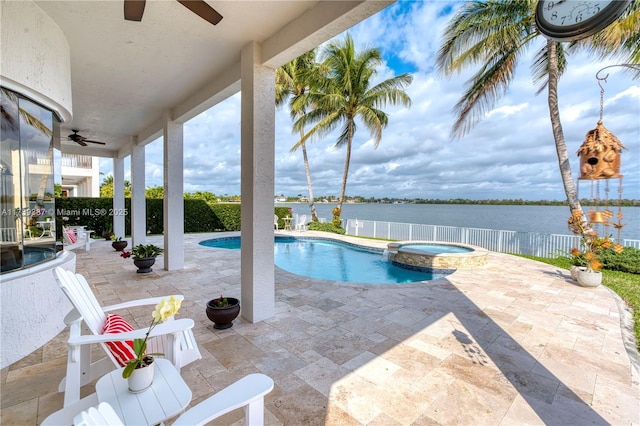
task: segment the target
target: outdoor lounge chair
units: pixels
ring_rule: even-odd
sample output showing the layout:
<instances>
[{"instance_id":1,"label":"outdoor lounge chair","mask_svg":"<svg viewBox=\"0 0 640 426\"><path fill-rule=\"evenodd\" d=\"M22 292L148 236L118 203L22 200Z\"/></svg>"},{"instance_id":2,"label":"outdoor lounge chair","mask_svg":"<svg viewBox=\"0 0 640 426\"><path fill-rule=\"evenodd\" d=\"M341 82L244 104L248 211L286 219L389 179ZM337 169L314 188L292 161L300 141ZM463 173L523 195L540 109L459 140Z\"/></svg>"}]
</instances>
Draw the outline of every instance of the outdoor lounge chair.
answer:
<instances>
[{"instance_id":1,"label":"outdoor lounge chair","mask_svg":"<svg viewBox=\"0 0 640 426\"><path fill-rule=\"evenodd\" d=\"M276 230L279 230L279 226L278 221L279 220L278 216L274 214L274 226Z\"/></svg>"},{"instance_id":2,"label":"outdoor lounge chair","mask_svg":"<svg viewBox=\"0 0 640 426\"><path fill-rule=\"evenodd\" d=\"M63 245L65 250L71 250L85 246L84 247L87 252L90 251L91 240L90 236L93 231L89 230L82 230L81 232L76 229L71 228L67 227L63 227Z\"/></svg>"},{"instance_id":3,"label":"outdoor lounge chair","mask_svg":"<svg viewBox=\"0 0 640 426\"><path fill-rule=\"evenodd\" d=\"M307 216L305 215L301 215L297 217L296 221L295 230L298 231L305 231L307 228Z\"/></svg>"},{"instance_id":4,"label":"outdoor lounge chair","mask_svg":"<svg viewBox=\"0 0 640 426\"><path fill-rule=\"evenodd\" d=\"M107 316L105 312L145 305L156 305L163 297L150 298L124 302L116 305L101 307L85 278L79 274L57 267L53 272L56 280L75 308L70 311L64 321L70 327L70 331L66 377L60 384L59 391L65 391L64 406L77 402L80 396L80 388L114 369L122 365L107 346L107 342L118 342L129 341L135 338L144 338L148 328L115 334L102 334ZM201 358L192 330L194 323L192 319L177 319L158 324L151 333L148 343L148 353L162 353L179 371L181 367ZM94 362L91 361L91 344L101 344L108 356ZM92 334L82 335L83 321ZM182 300L183 296L175 295Z\"/></svg>"},{"instance_id":5,"label":"outdoor lounge chair","mask_svg":"<svg viewBox=\"0 0 640 426\"><path fill-rule=\"evenodd\" d=\"M245 408L245 426L260 426L264 424L264 396L270 392L274 386L273 380L264 374L254 373L246 376L190 408L173 422L174 426L186 425L190 426L203 425L227 413L239 408ZM86 401L90 404L76 404L62 409L49 416L43 421L42 425L70 424L72 419L75 426L124 426L123 422L111 405L105 402L98 404L96 394L84 398L81 402Z\"/></svg>"}]
</instances>

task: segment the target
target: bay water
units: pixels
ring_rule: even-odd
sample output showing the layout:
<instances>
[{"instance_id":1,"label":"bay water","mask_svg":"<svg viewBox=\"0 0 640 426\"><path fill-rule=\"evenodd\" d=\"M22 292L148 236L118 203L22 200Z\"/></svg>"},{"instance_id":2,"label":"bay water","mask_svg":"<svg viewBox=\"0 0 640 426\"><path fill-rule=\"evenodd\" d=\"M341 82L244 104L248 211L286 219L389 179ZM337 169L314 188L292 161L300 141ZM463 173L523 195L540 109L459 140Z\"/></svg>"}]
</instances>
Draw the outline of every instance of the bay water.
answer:
<instances>
[{"instance_id":1,"label":"bay water","mask_svg":"<svg viewBox=\"0 0 640 426\"><path fill-rule=\"evenodd\" d=\"M567 227L567 220L570 215L569 208L565 206L448 204L404 204L352 203L343 204L342 220L355 219L392 222L450 226L472 228L492 229L551 234L572 235ZM622 222L624 226L621 233L621 238L640 240L640 207L622 207L622 212L624 216ZM310 220L310 209L307 203L276 203L276 206L285 206L291 208L294 215L306 214ZM332 217L332 209L337 205L332 203L317 203L316 208L319 217L330 221ZM607 231L617 240L617 230L610 226ZM618 211L617 207L609 206L615 217ZM596 207L582 206L585 212ZM601 205L600 210L605 210ZM603 229L597 230L602 233Z\"/></svg>"}]
</instances>

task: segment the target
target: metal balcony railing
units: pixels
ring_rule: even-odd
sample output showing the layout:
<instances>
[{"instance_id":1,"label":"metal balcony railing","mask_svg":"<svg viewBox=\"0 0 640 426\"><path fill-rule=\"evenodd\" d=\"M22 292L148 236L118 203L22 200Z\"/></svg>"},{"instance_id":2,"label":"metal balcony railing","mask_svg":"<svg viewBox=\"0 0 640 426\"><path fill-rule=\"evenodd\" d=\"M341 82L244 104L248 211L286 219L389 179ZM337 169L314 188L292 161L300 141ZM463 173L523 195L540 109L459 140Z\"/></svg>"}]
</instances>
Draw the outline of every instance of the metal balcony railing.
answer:
<instances>
[{"instance_id":1,"label":"metal balcony railing","mask_svg":"<svg viewBox=\"0 0 640 426\"><path fill-rule=\"evenodd\" d=\"M546 234L501 230L432 225L400 223L354 219L347 219L346 234L350 235L395 240L409 240L434 241L467 244L481 247L493 251L507 253L528 255L551 258L570 252L571 248L579 246L579 237L574 235ZM623 239L621 245L640 249L640 240Z\"/></svg>"},{"instance_id":2,"label":"metal balcony railing","mask_svg":"<svg viewBox=\"0 0 640 426\"><path fill-rule=\"evenodd\" d=\"M92 169L92 163L93 159L91 156L85 155L62 154L62 159L61 157L63 167L68 167L86 169Z\"/></svg>"}]
</instances>

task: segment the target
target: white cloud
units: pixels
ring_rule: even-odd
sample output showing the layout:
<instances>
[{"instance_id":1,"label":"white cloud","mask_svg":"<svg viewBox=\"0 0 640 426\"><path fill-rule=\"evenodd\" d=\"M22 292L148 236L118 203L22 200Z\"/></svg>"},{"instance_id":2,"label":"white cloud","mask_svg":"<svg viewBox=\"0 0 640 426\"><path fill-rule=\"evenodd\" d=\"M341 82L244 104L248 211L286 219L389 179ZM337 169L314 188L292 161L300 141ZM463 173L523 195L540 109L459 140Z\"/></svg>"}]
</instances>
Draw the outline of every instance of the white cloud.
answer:
<instances>
[{"instance_id":1,"label":"white cloud","mask_svg":"<svg viewBox=\"0 0 640 426\"><path fill-rule=\"evenodd\" d=\"M376 81L393 76L395 67L413 67L414 82L406 89L412 100L411 108L387 107L389 122L378 148L374 150L370 133L360 124L354 141L347 194L379 197L564 199L545 91L537 95L530 71L533 56L543 40L523 55L514 80L502 98L465 137L452 142L450 134L455 118L453 110L472 72L467 71L447 79L434 72L436 56L444 29L460 2L397 2L381 13L358 25L350 31L358 47L379 47L389 62L380 69ZM240 95L236 94L185 124L185 191L209 191L218 194L240 194ZM601 61L579 54L569 57L569 66L559 82L559 103L564 134L575 180L578 173L578 160L575 154L587 131L594 128L599 116L599 88L595 75L596 71L616 61ZM604 123L629 149L623 153L622 171L624 175L625 197L640 199L640 85L627 74L611 67L605 87ZM284 108L276 111L275 142L275 193L288 195L307 194L307 184L301 150L289 152L300 136L291 132L292 126L288 111ZM344 164L344 149L335 148L335 135L307 143L307 150L315 195L335 195L339 194ZM162 144L160 140L148 145L146 151L146 186L162 185ZM101 171L109 173L112 167L111 161L101 161ZM581 187L580 194L586 194L586 187Z\"/></svg>"}]
</instances>

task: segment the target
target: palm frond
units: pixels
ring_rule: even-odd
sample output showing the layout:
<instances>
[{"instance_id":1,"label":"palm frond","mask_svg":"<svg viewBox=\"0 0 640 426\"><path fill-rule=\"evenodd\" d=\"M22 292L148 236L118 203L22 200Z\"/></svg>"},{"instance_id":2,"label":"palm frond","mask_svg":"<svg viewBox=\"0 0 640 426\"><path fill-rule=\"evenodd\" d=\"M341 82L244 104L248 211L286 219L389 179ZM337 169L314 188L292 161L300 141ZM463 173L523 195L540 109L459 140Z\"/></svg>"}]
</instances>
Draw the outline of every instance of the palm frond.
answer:
<instances>
[{"instance_id":1,"label":"palm frond","mask_svg":"<svg viewBox=\"0 0 640 426\"><path fill-rule=\"evenodd\" d=\"M473 126L479 121L482 116L492 108L506 91L514 76L517 60L521 52L520 46L515 46L505 52L499 57L493 58L467 82L467 88L454 108L457 117L452 130L452 136L459 138L468 133Z\"/></svg>"}]
</instances>

